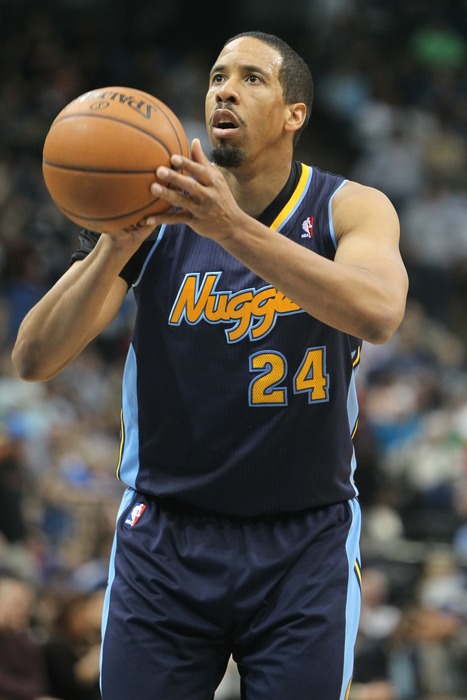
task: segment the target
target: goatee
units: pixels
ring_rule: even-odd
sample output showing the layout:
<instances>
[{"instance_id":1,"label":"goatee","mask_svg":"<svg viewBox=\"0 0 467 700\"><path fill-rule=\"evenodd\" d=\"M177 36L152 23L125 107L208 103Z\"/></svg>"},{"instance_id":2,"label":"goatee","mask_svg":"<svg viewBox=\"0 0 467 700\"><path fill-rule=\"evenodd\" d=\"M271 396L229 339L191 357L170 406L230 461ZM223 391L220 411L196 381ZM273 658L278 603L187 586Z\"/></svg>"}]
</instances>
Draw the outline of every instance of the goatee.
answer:
<instances>
[{"instance_id":1,"label":"goatee","mask_svg":"<svg viewBox=\"0 0 467 700\"><path fill-rule=\"evenodd\" d=\"M211 153L211 159L217 166L228 168L234 168L239 166L243 163L245 156L244 151L237 147L221 145L214 148Z\"/></svg>"}]
</instances>

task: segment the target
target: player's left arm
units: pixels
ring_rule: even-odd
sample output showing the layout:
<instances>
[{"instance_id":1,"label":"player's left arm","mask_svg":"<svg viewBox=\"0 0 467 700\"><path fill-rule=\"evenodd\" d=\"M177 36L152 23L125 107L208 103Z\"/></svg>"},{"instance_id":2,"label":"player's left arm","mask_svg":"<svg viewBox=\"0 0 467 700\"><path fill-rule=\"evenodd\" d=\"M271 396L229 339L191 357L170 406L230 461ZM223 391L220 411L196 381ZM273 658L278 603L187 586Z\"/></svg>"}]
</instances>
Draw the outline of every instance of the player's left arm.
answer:
<instances>
[{"instance_id":1,"label":"player's left arm","mask_svg":"<svg viewBox=\"0 0 467 700\"><path fill-rule=\"evenodd\" d=\"M357 324L362 321L367 324L368 339L373 342L385 342L391 337L400 324L404 316L408 287L408 276L399 250L400 230L398 215L390 200L381 191L351 181L342 186L333 199L332 214L337 247L334 263L356 270L360 280L352 295L353 303L348 303L347 312L354 318L351 322Z\"/></svg>"},{"instance_id":2,"label":"player's left arm","mask_svg":"<svg viewBox=\"0 0 467 700\"><path fill-rule=\"evenodd\" d=\"M174 208L169 212L147 220L153 225L168 222L186 221L199 234L213 239L255 273L275 287L315 318L337 329L373 343L386 343L399 326L404 314L408 285L406 271L399 252L399 223L396 211L386 196L378 190L351 182L346 183L333 197L333 222L337 243L336 259L330 260L302 246L283 235L278 235L239 208L219 168L210 163L195 140L193 144L191 161L176 155L171 160L178 171L160 167L157 172L160 182L153 185L152 191L172 203Z\"/></svg>"},{"instance_id":3,"label":"player's left arm","mask_svg":"<svg viewBox=\"0 0 467 700\"><path fill-rule=\"evenodd\" d=\"M232 254L317 319L335 328L375 344L385 343L392 337L403 319L408 288L408 278L399 250L399 220L394 208L383 192L348 181L334 196L332 211L337 248L334 260L330 260L296 243L284 235L275 235L251 218L236 226L233 234L218 241Z\"/></svg>"}]
</instances>

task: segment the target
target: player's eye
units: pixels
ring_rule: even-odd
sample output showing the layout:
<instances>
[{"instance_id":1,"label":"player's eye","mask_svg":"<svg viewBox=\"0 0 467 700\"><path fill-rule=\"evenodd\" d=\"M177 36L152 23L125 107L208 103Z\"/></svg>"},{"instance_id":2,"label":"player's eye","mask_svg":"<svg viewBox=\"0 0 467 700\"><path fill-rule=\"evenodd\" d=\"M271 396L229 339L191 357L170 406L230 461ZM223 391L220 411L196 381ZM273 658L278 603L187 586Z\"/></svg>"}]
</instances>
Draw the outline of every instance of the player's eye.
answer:
<instances>
[{"instance_id":1,"label":"player's eye","mask_svg":"<svg viewBox=\"0 0 467 700\"><path fill-rule=\"evenodd\" d=\"M247 77L247 82L253 83L253 84L262 82L260 77L258 75L252 74Z\"/></svg>"}]
</instances>

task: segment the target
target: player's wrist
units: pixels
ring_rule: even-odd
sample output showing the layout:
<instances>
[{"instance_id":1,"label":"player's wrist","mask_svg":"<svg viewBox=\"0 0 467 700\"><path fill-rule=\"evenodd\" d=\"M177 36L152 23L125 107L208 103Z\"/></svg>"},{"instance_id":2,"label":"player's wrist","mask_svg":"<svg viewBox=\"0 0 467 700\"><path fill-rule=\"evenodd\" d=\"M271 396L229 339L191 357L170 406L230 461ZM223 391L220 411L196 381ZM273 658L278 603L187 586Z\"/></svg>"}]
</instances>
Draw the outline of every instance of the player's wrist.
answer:
<instances>
[{"instance_id":1,"label":"player's wrist","mask_svg":"<svg viewBox=\"0 0 467 700\"><path fill-rule=\"evenodd\" d=\"M108 234L103 231L95 248L95 252L96 256L102 256L106 258L112 259L116 266L125 264L129 260L139 247L146 236L139 239L134 235L123 232Z\"/></svg>"}]
</instances>

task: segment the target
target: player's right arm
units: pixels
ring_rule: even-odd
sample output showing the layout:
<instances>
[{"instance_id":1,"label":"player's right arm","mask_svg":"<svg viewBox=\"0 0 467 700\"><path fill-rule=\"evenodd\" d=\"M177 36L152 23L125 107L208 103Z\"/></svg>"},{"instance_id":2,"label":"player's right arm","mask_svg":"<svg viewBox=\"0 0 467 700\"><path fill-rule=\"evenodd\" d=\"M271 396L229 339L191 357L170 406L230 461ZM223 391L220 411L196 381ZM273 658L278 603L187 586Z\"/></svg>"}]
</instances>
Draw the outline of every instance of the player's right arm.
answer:
<instances>
[{"instance_id":1,"label":"player's right arm","mask_svg":"<svg viewBox=\"0 0 467 700\"><path fill-rule=\"evenodd\" d=\"M102 235L95 247L85 259L74 263L49 291L28 313L20 326L12 354L13 365L21 378L28 381L45 381L56 375L66 366L113 320L121 306L128 288L127 282L118 275L139 244L124 244L116 238Z\"/></svg>"}]
</instances>

